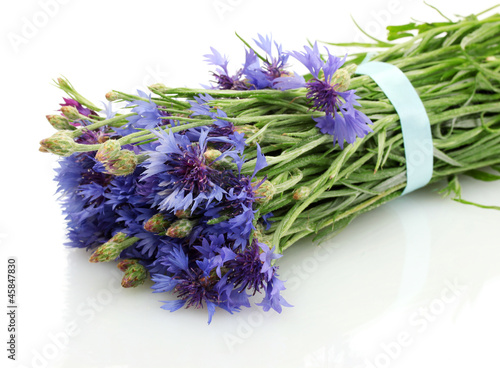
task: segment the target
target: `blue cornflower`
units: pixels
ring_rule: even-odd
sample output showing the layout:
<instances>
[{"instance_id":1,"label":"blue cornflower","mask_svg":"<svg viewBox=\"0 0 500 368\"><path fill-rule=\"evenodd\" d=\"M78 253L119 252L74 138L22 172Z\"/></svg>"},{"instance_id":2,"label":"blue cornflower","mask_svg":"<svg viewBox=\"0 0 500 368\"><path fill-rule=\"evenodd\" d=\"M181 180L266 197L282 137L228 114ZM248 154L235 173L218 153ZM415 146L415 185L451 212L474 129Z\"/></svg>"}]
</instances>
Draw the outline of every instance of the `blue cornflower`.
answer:
<instances>
[{"instance_id":1,"label":"blue cornflower","mask_svg":"<svg viewBox=\"0 0 500 368\"><path fill-rule=\"evenodd\" d=\"M108 119L114 118L116 115L117 111L113 111L113 105L111 101L106 102L108 103L102 102L101 102L104 107L104 112L106 116L105 118Z\"/></svg>"},{"instance_id":2,"label":"blue cornflower","mask_svg":"<svg viewBox=\"0 0 500 368\"><path fill-rule=\"evenodd\" d=\"M198 142L193 143L185 136L164 131L157 133L159 144L156 148L156 152L152 152L146 162L145 178L156 174L160 180L158 185L161 190L157 195L162 199L159 203L159 209L165 211L187 210L190 206L193 212L202 202L209 203L215 199L220 201L225 192L217 182L220 175L206 160L204 155L207 148L208 129L203 129L200 134Z\"/></svg>"},{"instance_id":3,"label":"blue cornflower","mask_svg":"<svg viewBox=\"0 0 500 368\"><path fill-rule=\"evenodd\" d=\"M340 67L344 64L346 57L342 59L333 55L327 50L328 56L325 62L322 59L316 42L312 48L304 46L305 52L291 52L289 53L307 67L313 77L307 83L299 78L290 79L286 77L278 78L275 85L276 88L284 90L295 88L307 87L308 91L306 97L312 102L314 110L325 112L325 116L313 118L322 133L333 135L334 145L337 141L342 150L344 141L350 144L354 143L357 137L361 138L373 130L368 126L372 123L366 115L354 108L360 104L356 102L357 97L354 90L343 90L339 83L335 83L334 75Z\"/></svg>"},{"instance_id":4,"label":"blue cornflower","mask_svg":"<svg viewBox=\"0 0 500 368\"><path fill-rule=\"evenodd\" d=\"M224 152L233 148L239 152L243 152L245 145L245 138L243 133L236 132L234 125L223 119L227 118L227 114L222 110L211 106L210 102L214 100L209 94L201 94L198 96L194 96L194 100L188 100L187 102L191 104L192 117L199 116L207 116L215 120L214 124L209 126L208 136L212 145L221 152ZM187 131L186 134L192 142L199 140L201 129L199 128L195 128Z\"/></svg>"},{"instance_id":5,"label":"blue cornflower","mask_svg":"<svg viewBox=\"0 0 500 368\"><path fill-rule=\"evenodd\" d=\"M260 248L255 241L251 246L238 253L231 259L228 259L223 266L228 269L228 281L234 284L236 290L241 291L246 289L253 290L253 295L265 287L265 283L268 279L267 273L270 269L268 268L263 272L263 264L268 262L266 259L264 263L261 259Z\"/></svg>"},{"instance_id":6,"label":"blue cornflower","mask_svg":"<svg viewBox=\"0 0 500 368\"><path fill-rule=\"evenodd\" d=\"M104 195L108 190L109 186L113 179L111 175L98 172L93 169L95 164L94 153L81 153L59 159L60 167L56 169L56 180L58 184L58 191L61 195L63 212L66 216L68 230L69 246L90 248L106 241L111 237L117 216L110 206L106 204Z\"/></svg>"},{"instance_id":7,"label":"blue cornflower","mask_svg":"<svg viewBox=\"0 0 500 368\"><path fill-rule=\"evenodd\" d=\"M282 46L276 42L273 42L272 37L266 35L265 37L259 34L257 39L253 39L257 46L265 52L265 58L259 55L251 48L246 50L245 61L242 68L234 75L230 76L227 68L228 64L228 60L226 56L222 56L218 51L211 47L212 53L205 55L206 61L210 64L218 67L216 72L212 73L216 79L217 88L222 89L245 90L254 89L275 88L275 80L285 76L292 77L294 73L286 72L287 62L290 55L282 51ZM273 50L273 45L276 51L276 56ZM262 61L263 65L260 64L259 57Z\"/></svg>"},{"instance_id":8,"label":"blue cornflower","mask_svg":"<svg viewBox=\"0 0 500 368\"><path fill-rule=\"evenodd\" d=\"M273 221L268 219L274 216L272 212L269 212L261 217L262 222L263 222L266 229L267 230L269 230Z\"/></svg>"},{"instance_id":9,"label":"blue cornflower","mask_svg":"<svg viewBox=\"0 0 500 368\"><path fill-rule=\"evenodd\" d=\"M263 36L258 33L258 40L254 39L254 41L260 49L262 49L266 54L265 60L262 67L259 64L257 58L255 62L250 64L243 69L243 72L249 83L253 85L256 89L271 88L275 88L275 80L285 76L289 77L291 73L285 70L289 56L289 54L283 52L281 45L276 42L273 43L272 36ZM274 56L273 49L273 44L275 47L277 56Z\"/></svg>"},{"instance_id":10,"label":"blue cornflower","mask_svg":"<svg viewBox=\"0 0 500 368\"><path fill-rule=\"evenodd\" d=\"M208 237L203 237L201 241L202 245L192 247L197 250L203 258L207 259L211 259L214 265L216 265L216 274L221 278L221 269L227 261L234 259L237 255L230 248L226 246L227 242L224 235L219 233L220 234L208 235Z\"/></svg>"},{"instance_id":11,"label":"blue cornflower","mask_svg":"<svg viewBox=\"0 0 500 368\"><path fill-rule=\"evenodd\" d=\"M209 316L208 323L210 323L215 312L215 307L221 303L220 295L216 287L218 278L211 274L214 265L206 259L195 261L192 266L188 266L181 257L178 261L177 266L177 271L174 276L158 275L153 275L153 280L157 283L152 287L157 292L171 291L178 296L178 300L174 301L165 301L162 308L172 312L177 310L184 306L187 308L192 307L198 309L206 306L208 311Z\"/></svg>"},{"instance_id":12,"label":"blue cornflower","mask_svg":"<svg viewBox=\"0 0 500 368\"><path fill-rule=\"evenodd\" d=\"M134 106L130 111L137 114L127 118L128 123L120 127L114 128L117 134L119 134L123 136L134 133L141 129L151 130L157 127L172 123L169 119L164 119L170 115L163 110L159 110L159 106L154 102L152 101L151 96L142 91L137 90L138 95L144 99L149 101L139 100L130 101L127 106Z\"/></svg>"},{"instance_id":13,"label":"blue cornflower","mask_svg":"<svg viewBox=\"0 0 500 368\"><path fill-rule=\"evenodd\" d=\"M282 310L282 306L288 307L292 307L279 293L285 289L283 281L279 280L275 272L273 276L267 283L265 289L266 289L265 296L261 303L256 303L257 305L262 306L264 311L269 311L272 307L276 312L281 313Z\"/></svg>"},{"instance_id":14,"label":"blue cornflower","mask_svg":"<svg viewBox=\"0 0 500 368\"><path fill-rule=\"evenodd\" d=\"M228 90L248 90L251 86L243 80L241 80L243 72L243 69L238 70L236 74L232 76L230 76L227 68L229 61L226 56L221 55L217 50L212 47L211 48L212 53L204 55L205 59L210 65L214 65L218 67L215 72L212 73L216 80L217 86L219 89ZM253 58L252 54L247 54L247 62L251 62Z\"/></svg>"},{"instance_id":15,"label":"blue cornflower","mask_svg":"<svg viewBox=\"0 0 500 368\"><path fill-rule=\"evenodd\" d=\"M228 239L234 241L233 248L241 247L243 249L247 244L252 230L255 230L254 222L256 210L253 209L253 204L257 198L255 192L264 180L258 182L254 182L255 175L267 165L265 157L262 153L259 145L257 145L257 157L253 174L249 176L238 174L237 176L231 173L224 173L223 188L227 190L223 200L207 210L206 215L209 216L225 215L231 217L226 221L213 226L214 231L218 231L227 234ZM231 151L226 154L232 158L240 169L245 159L235 152Z\"/></svg>"}]
</instances>

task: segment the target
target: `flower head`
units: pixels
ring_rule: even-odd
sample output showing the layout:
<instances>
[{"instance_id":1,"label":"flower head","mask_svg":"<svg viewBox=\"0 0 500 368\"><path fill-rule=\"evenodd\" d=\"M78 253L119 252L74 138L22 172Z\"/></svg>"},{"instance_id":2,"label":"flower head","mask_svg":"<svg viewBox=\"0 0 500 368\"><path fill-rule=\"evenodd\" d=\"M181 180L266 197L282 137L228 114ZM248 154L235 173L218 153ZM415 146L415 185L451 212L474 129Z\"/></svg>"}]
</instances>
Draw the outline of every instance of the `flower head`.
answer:
<instances>
[{"instance_id":1,"label":"flower head","mask_svg":"<svg viewBox=\"0 0 500 368\"><path fill-rule=\"evenodd\" d=\"M160 180L159 187L164 189L159 194L162 198L159 205L160 209L170 211L185 210L192 206L192 211L202 202L210 203L214 199L220 200L224 192L218 182L219 173L206 160L205 154L207 147L208 130L202 130L198 142L192 142L185 136L173 133L165 132L158 133L159 141L155 154L151 154L150 158L146 161L146 176L157 175Z\"/></svg>"},{"instance_id":2,"label":"flower head","mask_svg":"<svg viewBox=\"0 0 500 368\"><path fill-rule=\"evenodd\" d=\"M361 138L373 130L368 126L372 123L366 115L354 108L360 104L356 102L357 97L354 90L346 90L345 78L338 78L339 68L345 63L346 57L340 58L333 55L327 50L327 58L323 62L316 42L312 48L306 46L304 52L291 52L289 53L307 67L313 77L308 81L290 80L286 77L280 78L276 81L277 88L284 90L288 89L304 87L308 90L306 96L311 102L314 110L325 112L325 116L314 118L316 125L323 134L333 135L334 145L337 141L342 149L345 141L350 144L355 142L357 136ZM344 77L346 73L342 72Z\"/></svg>"}]
</instances>

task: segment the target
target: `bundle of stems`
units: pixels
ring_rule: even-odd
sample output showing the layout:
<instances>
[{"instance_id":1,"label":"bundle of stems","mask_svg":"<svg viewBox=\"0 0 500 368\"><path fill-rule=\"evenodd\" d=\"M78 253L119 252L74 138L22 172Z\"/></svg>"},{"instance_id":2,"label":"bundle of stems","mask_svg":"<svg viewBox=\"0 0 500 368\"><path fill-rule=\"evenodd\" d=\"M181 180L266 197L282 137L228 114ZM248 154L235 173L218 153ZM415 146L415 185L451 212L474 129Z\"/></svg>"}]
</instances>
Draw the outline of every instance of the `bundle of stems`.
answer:
<instances>
[{"instance_id":1,"label":"bundle of stems","mask_svg":"<svg viewBox=\"0 0 500 368\"><path fill-rule=\"evenodd\" d=\"M368 59L393 64L407 76L423 103L431 125L433 147L422 147L421 155L432 154L434 163L431 182L448 180L441 193L463 203L488 208L500 209L463 200L457 175L465 174L486 182L500 179L492 170L500 171L500 14L480 19L477 14L456 21L389 26L389 41L374 40L372 44L331 44L339 46L361 46L378 51L350 54L342 68L327 76L329 65L342 64L328 52L320 74L304 76L303 88L276 88L283 81L295 80L295 76L283 68L287 57L276 43L281 58L269 60L251 49L253 57L262 59L266 69L260 75L278 77L260 90L246 80L232 79L227 74L227 64L216 51L208 57L224 67L213 76L236 87L204 89L172 88L157 83L149 87L153 96L112 91L105 96L110 102L129 102L119 114L107 109L105 118L100 108L78 93L66 79L60 77L56 84L72 98L62 109L64 116L48 116L49 120L59 131L53 137L43 140L41 150L76 158L63 163L59 178L70 197L67 206L77 238L84 241L76 247L96 247L102 237L113 237L97 249L90 259L97 262L124 259L119 265L131 275L126 277L124 284L135 286L143 282L149 270L160 291L175 290L183 299L177 304L168 302L165 308L173 311L184 305L209 306L210 319L216 304L231 312L248 303L240 297L246 288L258 291L265 289L264 310L272 308L278 311L287 303L278 295L283 285L275 276L274 260L285 250L302 238L313 235L315 240L323 240L337 234L359 215L400 196L407 184L407 165L400 119L392 103L370 77L356 75L356 66ZM368 124L356 132L358 139L331 137L318 122L333 112L320 108L314 98L321 95L313 87L324 86L333 94L355 89L359 105L355 114ZM86 233L78 234L78 218L83 212L103 207L106 202L113 220L96 225L103 228L92 242L86 240ZM159 167L174 173L153 189L156 199L141 198L143 191L133 187L149 176L163 175ZM211 198L194 191L196 174L205 181L208 165L218 184L212 187ZM159 205L157 198L168 196L183 175L190 182L181 190L190 193ZM315 45L302 54L296 52L289 54L307 61L320 53ZM135 224L130 236L115 231L128 221ZM116 211L125 204L136 218L131 220ZM234 151L240 139L244 139L244 157ZM232 147L224 153L217 150L222 141ZM134 125L141 119L152 125L144 129ZM141 236L152 239L153 245L140 244ZM272 42L260 36L261 49ZM133 193L136 203L121 203ZM85 177L84 184L73 176L75 171ZM122 192L111 193L110 185L121 188ZM233 294L222 290L233 283ZM130 182L116 179L130 174ZM209 140L206 136L213 127L215 133ZM85 196L85 203L76 205L80 197ZM202 202L193 202L193 193ZM145 230L156 235L141 235ZM93 178L102 178L98 186ZM239 188L233 192L230 182ZM148 221L143 213L152 215ZM254 219L245 217L250 212Z\"/></svg>"},{"instance_id":2,"label":"bundle of stems","mask_svg":"<svg viewBox=\"0 0 500 368\"><path fill-rule=\"evenodd\" d=\"M398 115L389 100L370 77L352 75L349 87L356 90L361 105L359 109L373 121L373 132L341 150L338 145L333 148L331 137L320 133L311 117L322 116L322 112L312 112L305 89L282 91L272 89L243 91L209 90L182 88L168 88L162 85L154 85L149 88L157 96L152 100L162 106L174 106L164 109L186 124L171 128L173 132L209 124L208 120L183 117L189 107L181 100L208 93L216 99L216 105L225 111L233 124L256 128L246 143L259 142L268 164L259 174L267 177L275 186L274 198L259 209L259 216L272 212L274 222L267 234L280 253L303 237L315 234L317 239L334 235L361 214L400 196L406 185L406 164L402 132ZM434 168L431 182L447 179L449 183L444 193L454 192L460 201L457 174L465 173L482 180L494 180L500 177L476 169L489 166L500 171L500 88L500 25L500 15L494 15L482 20L471 16L457 22L396 26L389 27L389 39L409 37L407 41L395 44L379 41L369 45L384 50L372 56L371 60L391 63L402 70L414 86L424 105L432 127ZM153 136L145 132L123 138L123 144L140 142ZM352 71L368 54L361 53L350 59L344 66ZM244 163L243 173L252 173L256 159ZM135 100L139 97L114 91L123 100ZM257 155L255 151L246 149L247 160Z\"/></svg>"}]
</instances>

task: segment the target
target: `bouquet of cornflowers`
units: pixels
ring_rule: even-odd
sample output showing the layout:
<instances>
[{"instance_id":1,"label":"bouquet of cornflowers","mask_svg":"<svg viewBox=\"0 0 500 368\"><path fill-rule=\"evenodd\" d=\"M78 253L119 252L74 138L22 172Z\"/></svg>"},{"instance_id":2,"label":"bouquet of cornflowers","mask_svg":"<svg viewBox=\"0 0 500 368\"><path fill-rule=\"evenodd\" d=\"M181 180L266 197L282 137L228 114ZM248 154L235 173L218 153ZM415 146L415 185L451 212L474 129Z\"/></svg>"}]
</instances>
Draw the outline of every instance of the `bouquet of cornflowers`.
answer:
<instances>
[{"instance_id":1,"label":"bouquet of cornflowers","mask_svg":"<svg viewBox=\"0 0 500 368\"><path fill-rule=\"evenodd\" d=\"M261 294L258 304L266 311L291 306L280 294L285 288L275 262L289 246L312 234L317 241L337 234L357 216L401 195L408 180L403 134L399 116L390 100L369 76L355 76L356 67L367 58L367 51L339 57L313 43L298 51L286 51L269 36L258 36L253 45L243 40L246 54L243 66L231 73L227 57L212 48L205 58L214 68L212 85L200 89L170 88L158 83L149 87L151 94L139 90L137 95L114 91L105 94L108 101L102 109L79 94L66 78L58 78L57 85L70 96L61 105L61 114L46 116L57 132L41 142L41 150L62 156L56 176L68 225L69 246L91 250L90 262L119 261L118 268L124 272L122 287L137 287L151 276L154 293L172 292L178 299L163 302L162 308L174 312L182 307L207 308L210 322L217 306L231 313L250 306L250 296ZM377 40L360 46L377 48L371 59L399 67L412 84L425 107L432 131L434 163L431 182L444 179L448 182L442 192L460 202L478 205L461 199L457 173L488 181L500 179L498 175L479 169L488 166L500 173L500 59L495 56L500 53L500 15L479 19L477 15L453 21L388 27L390 40L409 38L397 43ZM304 65L310 73L303 76L290 69L292 59Z\"/></svg>"}]
</instances>

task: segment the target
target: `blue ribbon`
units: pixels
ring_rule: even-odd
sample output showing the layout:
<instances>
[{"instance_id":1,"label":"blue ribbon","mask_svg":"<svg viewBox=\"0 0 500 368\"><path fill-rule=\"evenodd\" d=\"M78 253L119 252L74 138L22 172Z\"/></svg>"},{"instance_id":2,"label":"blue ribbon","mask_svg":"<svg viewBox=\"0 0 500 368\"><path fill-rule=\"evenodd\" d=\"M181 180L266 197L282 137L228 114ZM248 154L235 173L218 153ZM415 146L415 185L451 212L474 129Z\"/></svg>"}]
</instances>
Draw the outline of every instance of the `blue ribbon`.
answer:
<instances>
[{"instance_id":1,"label":"blue ribbon","mask_svg":"<svg viewBox=\"0 0 500 368\"><path fill-rule=\"evenodd\" d=\"M409 80L399 68L391 64L377 61L364 62L358 66L356 73L370 76L382 90L388 98L394 107L400 118L404 144L406 161L407 183L402 195L407 194L428 184L432 177L433 167L433 148L432 137L429 118L422 102L416 91Z\"/></svg>"}]
</instances>

